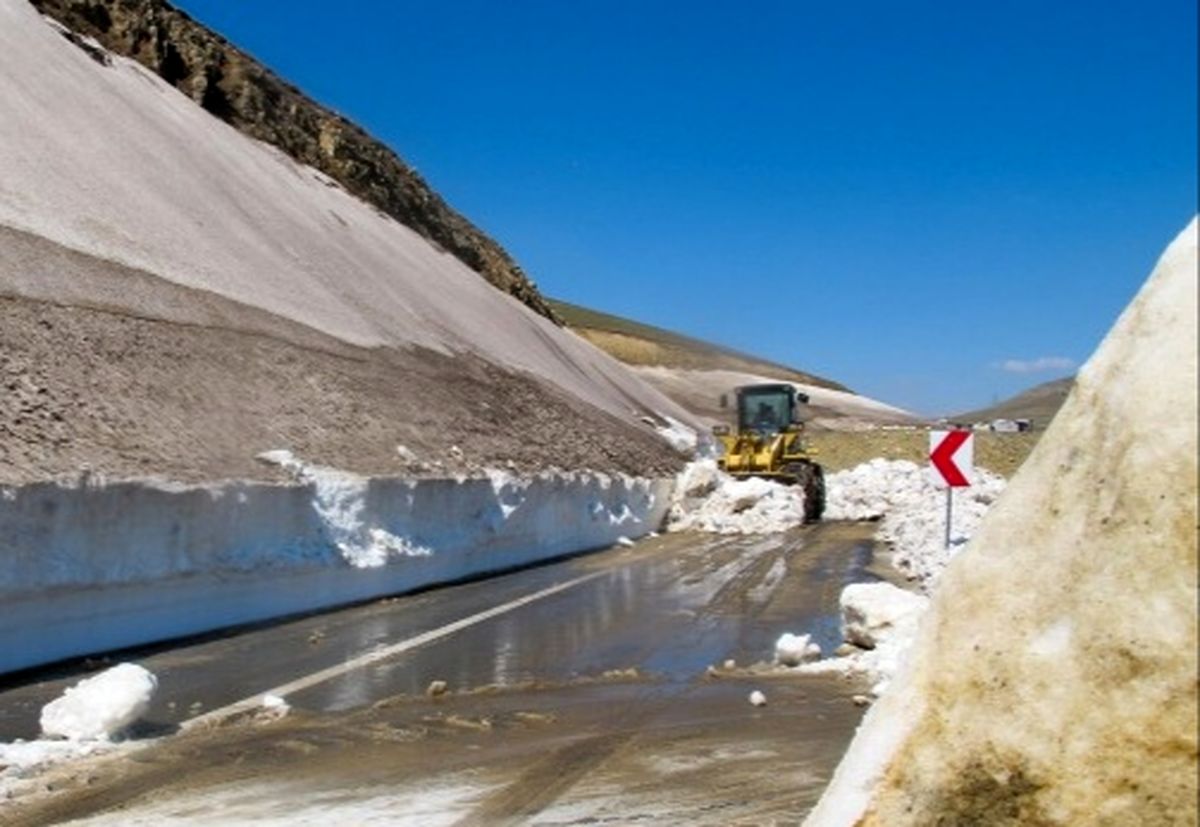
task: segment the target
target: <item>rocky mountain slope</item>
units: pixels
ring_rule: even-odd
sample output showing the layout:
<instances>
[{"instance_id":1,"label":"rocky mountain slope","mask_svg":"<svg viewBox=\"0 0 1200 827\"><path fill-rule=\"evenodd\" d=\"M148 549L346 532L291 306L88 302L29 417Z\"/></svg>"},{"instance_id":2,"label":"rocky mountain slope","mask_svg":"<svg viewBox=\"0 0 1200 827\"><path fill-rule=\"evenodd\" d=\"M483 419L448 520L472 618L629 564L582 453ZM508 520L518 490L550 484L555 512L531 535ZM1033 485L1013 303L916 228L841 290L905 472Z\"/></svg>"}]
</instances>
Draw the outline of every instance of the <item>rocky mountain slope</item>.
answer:
<instances>
[{"instance_id":1,"label":"rocky mountain slope","mask_svg":"<svg viewBox=\"0 0 1200 827\"><path fill-rule=\"evenodd\" d=\"M109 59L105 51L134 59L214 115L249 136L275 146L297 162L320 170L353 194L447 250L498 287L549 319L555 316L532 281L499 245L449 206L395 152L340 115L316 103L251 57L164 0L30 0L38 10L63 24L77 44L101 64ZM85 39L94 38L104 49L90 48Z\"/></svg>"},{"instance_id":2,"label":"rocky mountain slope","mask_svg":"<svg viewBox=\"0 0 1200 827\"><path fill-rule=\"evenodd\" d=\"M125 477L161 475L175 479L280 478L280 472L254 461L262 451L287 448L308 460L365 474L466 472L486 465L538 469L551 465L653 475L672 471L681 460L642 417L689 420L689 414L605 354L489 285L456 257L321 172L237 131L144 66L96 47L78 48L24 0L0 0L0 147L0 382L0 484L93 472ZM109 35L124 31L120 8L160 8L133 2L113 6Z\"/></svg>"}]
</instances>

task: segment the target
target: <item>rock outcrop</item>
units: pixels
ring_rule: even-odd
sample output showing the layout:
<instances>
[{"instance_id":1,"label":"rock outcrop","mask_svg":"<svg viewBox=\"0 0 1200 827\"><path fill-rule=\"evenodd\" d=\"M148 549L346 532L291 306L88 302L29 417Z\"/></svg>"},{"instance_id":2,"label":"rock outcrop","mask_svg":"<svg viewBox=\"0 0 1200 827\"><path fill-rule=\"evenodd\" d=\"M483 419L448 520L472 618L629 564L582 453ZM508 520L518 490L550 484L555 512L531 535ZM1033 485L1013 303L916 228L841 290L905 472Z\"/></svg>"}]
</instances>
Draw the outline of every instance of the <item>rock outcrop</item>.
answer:
<instances>
[{"instance_id":1,"label":"rock outcrop","mask_svg":"<svg viewBox=\"0 0 1200 827\"><path fill-rule=\"evenodd\" d=\"M906 669L865 720L809 825L960 825L1197 824L1197 226L1194 220L1167 250L1154 273L1085 367L1059 415L965 551L947 568Z\"/></svg>"},{"instance_id":2,"label":"rock outcrop","mask_svg":"<svg viewBox=\"0 0 1200 827\"><path fill-rule=\"evenodd\" d=\"M549 319L558 320L532 281L501 246L445 203L412 168L386 146L345 118L315 102L228 41L162 0L30 0L39 11L59 21L76 36L71 39L100 61L106 60L104 52L86 43L90 37L112 52L138 61L205 108L249 136L276 146L295 160L324 172L351 192L450 252L493 284Z\"/></svg>"}]
</instances>

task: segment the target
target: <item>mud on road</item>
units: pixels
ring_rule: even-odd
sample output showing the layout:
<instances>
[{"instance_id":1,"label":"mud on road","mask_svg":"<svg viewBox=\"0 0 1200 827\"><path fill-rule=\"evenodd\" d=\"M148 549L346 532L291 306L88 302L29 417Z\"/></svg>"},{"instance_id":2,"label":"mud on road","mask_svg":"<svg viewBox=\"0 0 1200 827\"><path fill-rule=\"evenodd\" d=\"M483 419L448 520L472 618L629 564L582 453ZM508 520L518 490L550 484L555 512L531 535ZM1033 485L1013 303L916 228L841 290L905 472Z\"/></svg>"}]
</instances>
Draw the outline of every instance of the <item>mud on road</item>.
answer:
<instances>
[{"instance_id":1,"label":"mud on road","mask_svg":"<svg viewBox=\"0 0 1200 827\"><path fill-rule=\"evenodd\" d=\"M768 668L773 642L784 631L813 632L827 652L837 645L836 600L845 583L875 578L869 525L825 524L778 536L749 538L673 535L507 577L577 576L582 572L604 573L588 583L400 656L395 662L352 673L287 698L293 710L281 718L266 709L163 738L143 749L71 768L40 781L52 789L6 804L6 824L50 824L80 819L91 824L229 823L566 824L600 823L737 824L798 824L820 794L863 713L851 700L863 687L836 677L778 675ZM195 663L194 669L221 673L224 651L268 650L312 627L402 610L409 600L465 605L505 583L489 580L357 608L197 644L204 658L165 651L142 660L153 669L155 658ZM164 701L180 709L188 683L180 673L152 715L164 729L171 725ZM754 688L766 693L768 705L755 708L746 699ZM423 690L434 680L446 681L447 691L432 697ZM328 655L335 660L352 654L336 641ZM262 675L265 687L281 676ZM243 668L231 655L229 670Z\"/></svg>"}]
</instances>

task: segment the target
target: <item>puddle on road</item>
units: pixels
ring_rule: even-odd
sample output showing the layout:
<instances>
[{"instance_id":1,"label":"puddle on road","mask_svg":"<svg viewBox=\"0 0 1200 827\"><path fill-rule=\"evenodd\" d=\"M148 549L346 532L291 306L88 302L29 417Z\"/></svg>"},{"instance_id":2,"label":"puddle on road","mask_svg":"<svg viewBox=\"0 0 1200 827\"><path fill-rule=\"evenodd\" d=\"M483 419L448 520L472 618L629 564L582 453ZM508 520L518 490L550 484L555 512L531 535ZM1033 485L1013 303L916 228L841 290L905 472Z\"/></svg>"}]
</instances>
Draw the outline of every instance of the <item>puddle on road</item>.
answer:
<instances>
[{"instance_id":1,"label":"puddle on road","mask_svg":"<svg viewBox=\"0 0 1200 827\"><path fill-rule=\"evenodd\" d=\"M828 654L841 643L837 599L844 584L879 578L869 572L873 546L860 529L848 532L831 525L827 530L757 538L729 538L682 548L673 555L656 555L612 570L601 577L387 661L342 676L288 698L294 706L315 711L341 711L364 706L391 695L420 696L435 681L444 681L451 692L591 681L613 670L636 670L641 679L672 683L688 683L731 657L743 665L771 660L775 640L785 631L810 633Z\"/></svg>"}]
</instances>

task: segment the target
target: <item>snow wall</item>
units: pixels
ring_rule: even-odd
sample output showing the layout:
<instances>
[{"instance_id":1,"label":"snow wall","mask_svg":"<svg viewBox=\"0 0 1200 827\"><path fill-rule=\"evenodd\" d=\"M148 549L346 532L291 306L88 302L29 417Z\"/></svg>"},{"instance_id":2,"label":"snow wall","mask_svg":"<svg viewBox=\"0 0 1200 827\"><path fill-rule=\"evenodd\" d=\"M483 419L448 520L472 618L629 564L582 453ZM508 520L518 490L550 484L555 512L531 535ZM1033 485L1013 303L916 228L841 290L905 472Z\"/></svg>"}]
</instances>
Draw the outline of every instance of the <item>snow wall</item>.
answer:
<instances>
[{"instance_id":1,"label":"snow wall","mask_svg":"<svg viewBox=\"0 0 1200 827\"><path fill-rule=\"evenodd\" d=\"M1197 227L1195 219L1164 253L1154 273L1077 378L1076 386L1043 438L987 516L967 547L944 571L906 665L865 719L808 825L1038 824L1196 824L1197 765Z\"/></svg>"},{"instance_id":2,"label":"snow wall","mask_svg":"<svg viewBox=\"0 0 1200 827\"><path fill-rule=\"evenodd\" d=\"M480 479L405 480L361 477L330 472L296 485L237 482L198 486L128 482L71 486L49 483L0 489L0 672L393 594L610 545L622 537L639 537L659 527L670 503L673 480L647 480L587 473L549 473L522 480L499 473Z\"/></svg>"}]
</instances>

